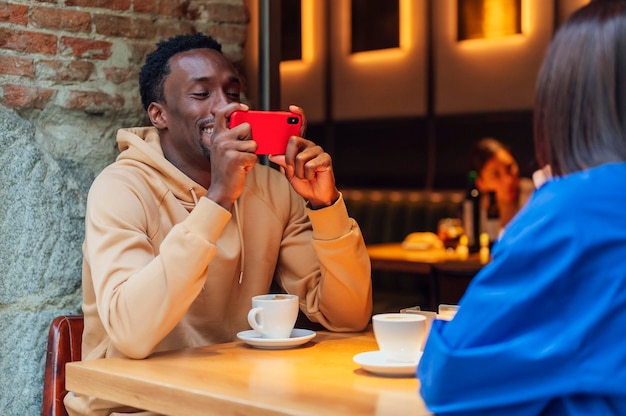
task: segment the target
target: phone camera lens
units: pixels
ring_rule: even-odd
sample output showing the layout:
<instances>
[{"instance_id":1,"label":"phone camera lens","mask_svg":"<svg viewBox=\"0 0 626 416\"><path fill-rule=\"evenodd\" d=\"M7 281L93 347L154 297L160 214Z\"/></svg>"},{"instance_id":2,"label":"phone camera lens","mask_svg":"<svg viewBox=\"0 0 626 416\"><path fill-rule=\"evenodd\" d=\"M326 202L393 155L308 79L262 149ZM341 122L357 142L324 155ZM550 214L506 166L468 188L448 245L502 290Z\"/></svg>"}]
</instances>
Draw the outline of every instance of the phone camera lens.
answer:
<instances>
[{"instance_id":1,"label":"phone camera lens","mask_svg":"<svg viewBox=\"0 0 626 416\"><path fill-rule=\"evenodd\" d=\"M287 120L288 124L297 124L298 122L298 118L296 117L289 117Z\"/></svg>"}]
</instances>

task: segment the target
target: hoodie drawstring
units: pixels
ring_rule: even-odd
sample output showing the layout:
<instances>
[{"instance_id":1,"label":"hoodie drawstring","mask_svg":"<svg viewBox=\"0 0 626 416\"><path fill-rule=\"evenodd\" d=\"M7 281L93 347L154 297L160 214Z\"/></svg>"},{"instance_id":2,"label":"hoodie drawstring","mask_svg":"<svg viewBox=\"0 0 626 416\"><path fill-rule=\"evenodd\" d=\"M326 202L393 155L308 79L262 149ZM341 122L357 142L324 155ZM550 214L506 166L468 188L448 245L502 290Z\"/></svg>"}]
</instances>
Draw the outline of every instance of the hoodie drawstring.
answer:
<instances>
[{"instance_id":1,"label":"hoodie drawstring","mask_svg":"<svg viewBox=\"0 0 626 416\"><path fill-rule=\"evenodd\" d=\"M193 187L188 189L192 197L194 203L194 207L197 206L198 202L198 199L195 191ZM203 290L205 290L205 284L203 284L202 289Z\"/></svg>"},{"instance_id":2,"label":"hoodie drawstring","mask_svg":"<svg viewBox=\"0 0 626 416\"><path fill-rule=\"evenodd\" d=\"M236 218L239 237L241 248L240 269L239 284L241 284L243 279L244 269L245 252L244 247L242 227L242 219L239 212L238 204L238 200L235 200L234 205L235 214ZM242 215L243 213L243 207L242 209Z\"/></svg>"},{"instance_id":3,"label":"hoodie drawstring","mask_svg":"<svg viewBox=\"0 0 626 416\"><path fill-rule=\"evenodd\" d=\"M196 194L194 188L190 188L189 191L190 192L195 206L198 204L198 199Z\"/></svg>"},{"instance_id":4,"label":"hoodie drawstring","mask_svg":"<svg viewBox=\"0 0 626 416\"><path fill-rule=\"evenodd\" d=\"M238 234L240 242L241 249L240 266L240 273L238 283L242 284L243 277L244 273L244 265L245 255L243 235L242 226L242 219L239 212L238 203L238 199L234 203L234 208L237 225ZM192 197L194 204L194 206L198 204L198 199L195 190L190 187L189 191ZM243 207L242 209L242 216L243 214ZM203 284L203 291L205 288Z\"/></svg>"}]
</instances>

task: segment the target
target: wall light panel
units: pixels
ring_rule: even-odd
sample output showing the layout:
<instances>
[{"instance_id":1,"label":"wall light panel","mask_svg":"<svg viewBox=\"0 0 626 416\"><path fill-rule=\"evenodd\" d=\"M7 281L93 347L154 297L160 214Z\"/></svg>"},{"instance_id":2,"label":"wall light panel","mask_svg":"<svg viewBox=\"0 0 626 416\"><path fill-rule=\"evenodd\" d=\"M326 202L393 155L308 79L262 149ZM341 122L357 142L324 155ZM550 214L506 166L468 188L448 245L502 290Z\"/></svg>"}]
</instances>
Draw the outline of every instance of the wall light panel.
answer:
<instances>
[{"instance_id":1,"label":"wall light panel","mask_svg":"<svg viewBox=\"0 0 626 416\"><path fill-rule=\"evenodd\" d=\"M325 45L326 21L324 17L325 0L302 0L302 59L280 62L281 92L281 107L286 110L289 104L296 104L304 109L308 120L312 122L322 122L325 118L325 68L326 56L324 51Z\"/></svg>"},{"instance_id":2,"label":"wall light panel","mask_svg":"<svg viewBox=\"0 0 626 416\"><path fill-rule=\"evenodd\" d=\"M350 44L350 0L333 0L334 5L331 26L334 41L332 54L333 118L337 120L415 116L424 115L426 111L426 0L400 0L400 47L382 50L361 52L352 54Z\"/></svg>"},{"instance_id":3,"label":"wall light panel","mask_svg":"<svg viewBox=\"0 0 626 416\"><path fill-rule=\"evenodd\" d=\"M542 0L522 0L522 30L524 34L499 38L458 42L456 30L457 0L435 0L435 35L435 114L477 113L495 111L512 111L532 109L534 102L534 90L536 77L546 49L552 37L554 17L553 2Z\"/></svg>"},{"instance_id":4,"label":"wall light panel","mask_svg":"<svg viewBox=\"0 0 626 416\"><path fill-rule=\"evenodd\" d=\"M461 41L465 40L480 39L489 39L521 34L522 30L521 17L522 19L521 0L457 0L457 39Z\"/></svg>"}]
</instances>

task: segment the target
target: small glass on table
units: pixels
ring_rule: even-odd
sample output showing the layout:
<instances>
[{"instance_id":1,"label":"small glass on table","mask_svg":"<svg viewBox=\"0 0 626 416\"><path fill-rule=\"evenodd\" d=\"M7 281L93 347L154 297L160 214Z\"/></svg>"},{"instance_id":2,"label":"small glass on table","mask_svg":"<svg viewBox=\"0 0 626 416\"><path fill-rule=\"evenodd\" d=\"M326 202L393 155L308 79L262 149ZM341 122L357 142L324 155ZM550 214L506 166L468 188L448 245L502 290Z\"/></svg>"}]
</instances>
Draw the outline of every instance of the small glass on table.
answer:
<instances>
[{"instance_id":1,"label":"small glass on table","mask_svg":"<svg viewBox=\"0 0 626 416\"><path fill-rule=\"evenodd\" d=\"M464 234L464 231L461 220L460 218L443 218L438 221L437 233L439 237L443 243L446 249L455 249L459 242L460 237Z\"/></svg>"}]
</instances>

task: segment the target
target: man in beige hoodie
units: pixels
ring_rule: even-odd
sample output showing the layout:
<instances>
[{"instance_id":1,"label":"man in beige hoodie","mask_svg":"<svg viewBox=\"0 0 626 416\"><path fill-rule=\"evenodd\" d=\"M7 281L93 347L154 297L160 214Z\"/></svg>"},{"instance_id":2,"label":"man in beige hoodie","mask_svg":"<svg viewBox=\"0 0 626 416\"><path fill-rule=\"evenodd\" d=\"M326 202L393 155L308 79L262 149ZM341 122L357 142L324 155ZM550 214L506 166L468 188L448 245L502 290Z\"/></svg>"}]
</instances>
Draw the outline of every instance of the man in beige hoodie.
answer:
<instances>
[{"instance_id":1,"label":"man in beige hoodie","mask_svg":"<svg viewBox=\"0 0 626 416\"><path fill-rule=\"evenodd\" d=\"M87 202L83 271L83 309L85 320L82 351L84 360L120 356L140 359L160 351L233 341L239 331L249 329L247 318L252 296L269 292L273 283L284 292L299 295L301 312L309 319L332 331L357 331L366 328L372 313L370 262L358 224L349 217L342 196L336 188L331 157L318 146L303 137L291 136L285 155L269 157L282 168L282 172L259 164L249 123L228 129L228 118L233 111L249 109L240 103L241 81L233 66L222 53L218 42L201 34L179 36L160 43L148 57L140 75L140 93L153 127L121 129L117 138L120 154L94 181ZM69 392L64 401L71 415L100 415L134 413L138 410ZM302 110L292 105L290 109L304 117Z\"/></svg>"}]
</instances>

